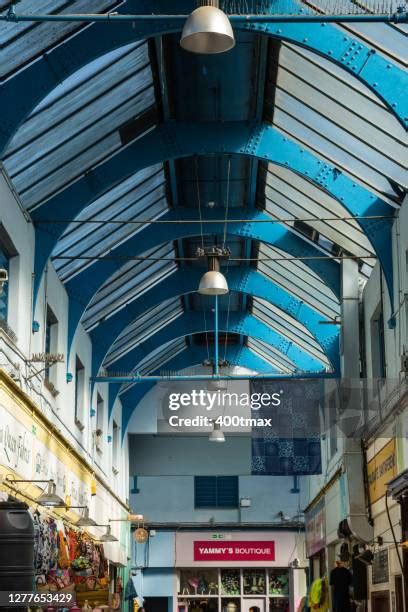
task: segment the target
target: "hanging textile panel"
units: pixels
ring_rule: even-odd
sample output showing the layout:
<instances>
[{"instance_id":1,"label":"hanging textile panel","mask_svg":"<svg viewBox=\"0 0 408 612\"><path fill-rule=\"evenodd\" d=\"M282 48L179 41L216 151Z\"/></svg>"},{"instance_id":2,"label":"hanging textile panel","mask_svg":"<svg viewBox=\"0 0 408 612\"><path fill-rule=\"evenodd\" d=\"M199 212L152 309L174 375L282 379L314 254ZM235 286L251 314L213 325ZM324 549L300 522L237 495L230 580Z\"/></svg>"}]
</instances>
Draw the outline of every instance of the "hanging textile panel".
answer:
<instances>
[{"instance_id":1,"label":"hanging textile panel","mask_svg":"<svg viewBox=\"0 0 408 612\"><path fill-rule=\"evenodd\" d=\"M322 469L321 455L320 428L320 407L323 396L323 383L318 379L297 379L295 380L251 380L251 387L252 397L259 397L261 406L258 410L252 410L252 418L263 419L265 426L252 428L252 475L309 475L320 474ZM280 402L276 405L267 405L268 401L262 402L262 394L266 399L274 394L279 394Z\"/></svg>"}]
</instances>

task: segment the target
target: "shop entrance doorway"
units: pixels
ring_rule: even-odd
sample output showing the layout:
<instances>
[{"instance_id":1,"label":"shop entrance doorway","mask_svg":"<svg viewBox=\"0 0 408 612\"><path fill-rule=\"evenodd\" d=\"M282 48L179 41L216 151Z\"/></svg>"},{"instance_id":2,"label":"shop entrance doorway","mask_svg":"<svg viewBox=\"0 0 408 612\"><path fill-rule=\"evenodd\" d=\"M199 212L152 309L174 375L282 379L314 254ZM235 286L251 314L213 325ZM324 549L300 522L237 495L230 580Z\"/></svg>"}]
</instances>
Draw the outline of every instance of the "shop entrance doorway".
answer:
<instances>
[{"instance_id":1,"label":"shop entrance doorway","mask_svg":"<svg viewBox=\"0 0 408 612\"><path fill-rule=\"evenodd\" d=\"M168 597L149 597L145 599L143 606L146 612L168 612L169 608Z\"/></svg>"},{"instance_id":2,"label":"shop entrance doorway","mask_svg":"<svg viewBox=\"0 0 408 612\"><path fill-rule=\"evenodd\" d=\"M244 599L243 602L243 612L265 612L265 599Z\"/></svg>"},{"instance_id":3,"label":"shop entrance doorway","mask_svg":"<svg viewBox=\"0 0 408 612\"><path fill-rule=\"evenodd\" d=\"M390 612L390 596L389 591L381 591L377 592L372 592L372 612Z\"/></svg>"}]
</instances>

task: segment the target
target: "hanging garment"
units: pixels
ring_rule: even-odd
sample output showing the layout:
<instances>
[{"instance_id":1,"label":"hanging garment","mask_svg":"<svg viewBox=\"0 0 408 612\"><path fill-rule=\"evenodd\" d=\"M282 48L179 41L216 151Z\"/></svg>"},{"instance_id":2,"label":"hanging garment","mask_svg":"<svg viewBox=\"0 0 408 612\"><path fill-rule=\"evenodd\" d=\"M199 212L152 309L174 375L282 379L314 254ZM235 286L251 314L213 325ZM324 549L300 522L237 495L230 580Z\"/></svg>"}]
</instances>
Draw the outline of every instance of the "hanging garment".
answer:
<instances>
[{"instance_id":1,"label":"hanging garment","mask_svg":"<svg viewBox=\"0 0 408 612\"><path fill-rule=\"evenodd\" d=\"M125 591L125 595L124 599L127 601L132 600L138 597L132 577L129 577L129 578L126 585Z\"/></svg>"},{"instance_id":2,"label":"hanging garment","mask_svg":"<svg viewBox=\"0 0 408 612\"><path fill-rule=\"evenodd\" d=\"M79 556L78 539L79 536L78 532L74 531L73 529L69 529L67 535L67 541L68 545L70 562L74 561L73 560Z\"/></svg>"},{"instance_id":3,"label":"hanging garment","mask_svg":"<svg viewBox=\"0 0 408 612\"><path fill-rule=\"evenodd\" d=\"M60 521L57 526L58 530L57 535L58 533L58 567L61 569L66 569L70 567L70 558L68 544L64 524Z\"/></svg>"},{"instance_id":4,"label":"hanging garment","mask_svg":"<svg viewBox=\"0 0 408 612\"><path fill-rule=\"evenodd\" d=\"M329 595L328 582L326 577L322 578L319 578L313 582L310 589L309 598L309 606L313 612L327 612L329 609Z\"/></svg>"}]
</instances>

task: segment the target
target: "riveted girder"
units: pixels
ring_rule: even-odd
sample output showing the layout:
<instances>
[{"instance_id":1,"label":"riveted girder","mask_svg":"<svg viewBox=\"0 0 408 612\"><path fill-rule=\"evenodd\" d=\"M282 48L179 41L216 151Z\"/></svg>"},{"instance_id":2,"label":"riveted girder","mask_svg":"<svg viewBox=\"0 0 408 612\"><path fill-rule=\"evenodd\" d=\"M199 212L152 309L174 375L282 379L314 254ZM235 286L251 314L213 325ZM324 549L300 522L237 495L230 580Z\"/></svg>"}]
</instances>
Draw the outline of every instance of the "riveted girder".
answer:
<instances>
[{"instance_id":1,"label":"riveted girder","mask_svg":"<svg viewBox=\"0 0 408 612\"><path fill-rule=\"evenodd\" d=\"M306 327L315 338L328 358L335 372L339 370L339 333L337 327L332 325L322 325L321 322L328 322L325 317L253 269L245 268L243 269L230 269L228 273L228 282L230 290L250 295L264 299L294 318ZM136 300L117 312L107 320L102 322L90 332L93 348L93 354L92 377L97 375L110 348L123 330L147 311L169 299L197 291L201 274L200 270L182 270L175 273L165 282L158 284L143 295L143 300Z\"/></svg>"},{"instance_id":2,"label":"riveted girder","mask_svg":"<svg viewBox=\"0 0 408 612\"><path fill-rule=\"evenodd\" d=\"M3 84L0 91L0 106L3 110L0 125L0 150L3 151L18 127L41 100L66 78L89 62L119 47L142 39L182 30L185 19L167 20L165 15L157 14L156 18L137 24L123 22L120 26L107 23L94 23L42 55ZM254 18L250 23L244 19L234 24L236 28L288 41L306 48L341 66L369 87L389 108L405 127L408 122L408 103L406 94L408 77L397 65L384 58L363 41L350 35L334 25L313 23L272 23ZM167 2L164 11L176 14L191 11L184 2L172 2L170 8ZM140 10L138 3L128 1L117 11L137 14ZM161 13L149 4L148 13Z\"/></svg>"},{"instance_id":3,"label":"riveted girder","mask_svg":"<svg viewBox=\"0 0 408 612\"><path fill-rule=\"evenodd\" d=\"M103 284L123 263L112 258L116 257L139 256L163 243L197 235L198 227L197 223L187 223L188 220L198 219L198 212L190 210L177 209L169 212L160 219L164 221L187 221L183 223L169 224L156 225L149 226L110 251L109 259L100 259L65 284L70 299L69 313L68 348L70 350L77 327L88 305ZM271 217L258 210L251 210L250 212L232 211L229 216L229 220L244 219L246 223L228 223L228 236L239 236L271 244L293 257L311 258L304 260L336 296L340 297L340 268L337 262L330 260L312 259L321 256L319 249L301 238L284 226L276 223L265 223ZM203 234L223 234L224 228L223 223L212 223L220 217L218 211L206 211L206 218L202 225Z\"/></svg>"},{"instance_id":4,"label":"riveted girder","mask_svg":"<svg viewBox=\"0 0 408 612\"><path fill-rule=\"evenodd\" d=\"M295 365L297 370L307 372L326 372L323 364L312 356L301 349L292 342L249 313L243 314L230 313L228 317L225 313L220 318L220 331L254 337L270 345L283 354ZM169 342L185 336L207 331L202 313L191 312L183 315L175 320L117 360L114 366L115 370L127 372L137 368L137 364L154 351Z\"/></svg>"},{"instance_id":5,"label":"riveted girder","mask_svg":"<svg viewBox=\"0 0 408 612\"><path fill-rule=\"evenodd\" d=\"M123 388L122 384L113 382L109 384L109 420L111 417L115 402L119 396L122 403L124 418L128 418L144 395L155 386L154 382L145 381L137 383L127 388ZM241 345L237 346L227 347L225 358L228 363L231 367L240 366L248 370L262 374L270 374L274 371L272 366L266 361L245 346ZM196 366L200 366L208 357L206 347L195 345L187 347L176 356L171 358L171 368L172 372L178 372L186 368ZM164 362L160 368L150 373L158 376L162 374L167 362ZM276 376L281 378L281 373L276 370Z\"/></svg>"},{"instance_id":6,"label":"riveted girder","mask_svg":"<svg viewBox=\"0 0 408 612\"><path fill-rule=\"evenodd\" d=\"M390 292L392 297L392 266L391 235L393 208L332 166L323 162L317 157L286 137L274 128L265 124L249 124L241 122L223 123L219 126L216 122L192 124L170 123L159 126L130 145L124 150L48 201L33 213L34 220L38 222L42 219L54 219L56 224L38 225L36 233L35 286L35 298L37 293L45 265L55 246L68 224L62 221L68 217L74 218L86 205L108 189L138 170L166 160L189 156L217 153L227 153L252 156L285 166L316 184L340 201L351 214L357 216L386 216L386 219L357 219L369 238L381 262Z\"/></svg>"}]
</instances>

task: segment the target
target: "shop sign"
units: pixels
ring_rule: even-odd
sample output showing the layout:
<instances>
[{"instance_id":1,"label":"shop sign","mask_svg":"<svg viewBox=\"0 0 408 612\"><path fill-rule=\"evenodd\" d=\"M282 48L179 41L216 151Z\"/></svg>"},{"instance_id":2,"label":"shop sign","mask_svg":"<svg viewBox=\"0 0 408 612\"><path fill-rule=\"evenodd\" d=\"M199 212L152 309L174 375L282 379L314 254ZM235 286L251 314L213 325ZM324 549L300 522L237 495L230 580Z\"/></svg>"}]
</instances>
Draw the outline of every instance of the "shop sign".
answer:
<instances>
[{"instance_id":1,"label":"shop sign","mask_svg":"<svg viewBox=\"0 0 408 612\"><path fill-rule=\"evenodd\" d=\"M27 429L8 412L1 409L0 428L0 464L6 466L17 473L22 477L29 479L32 477L32 453L33 437L32 432Z\"/></svg>"},{"instance_id":2,"label":"shop sign","mask_svg":"<svg viewBox=\"0 0 408 612\"><path fill-rule=\"evenodd\" d=\"M372 566L372 583L376 585L377 584L389 583L389 564L388 549L383 549L373 554L374 556Z\"/></svg>"},{"instance_id":3,"label":"shop sign","mask_svg":"<svg viewBox=\"0 0 408 612\"><path fill-rule=\"evenodd\" d=\"M29 480L53 480L56 484L58 495L64 497L69 493L72 505L88 505L89 499L88 486L68 468L63 458L59 458L54 452L38 439L37 434L41 433L31 422L31 429L19 421L6 409L0 405L0 465L7 467L21 478Z\"/></svg>"},{"instance_id":4,"label":"shop sign","mask_svg":"<svg viewBox=\"0 0 408 612\"><path fill-rule=\"evenodd\" d=\"M381 449L381 450L368 464L367 468L369 491L369 498L371 503L376 502L386 494L388 481L389 482L395 477L397 472L396 459L396 450L395 439L393 439Z\"/></svg>"},{"instance_id":5,"label":"shop sign","mask_svg":"<svg viewBox=\"0 0 408 612\"><path fill-rule=\"evenodd\" d=\"M275 541L231 541L223 543L217 543L207 540L194 541L194 561L213 561L222 562L226 561L237 562L244 561L261 562L259 561L269 562L275 560Z\"/></svg>"},{"instance_id":6,"label":"shop sign","mask_svg":"<svg viewBox=\"0 0 408 612\"><path fill-rule=\"evenodd\" d=\"M208 531L180 532L176 534L175 561L175 566L181 568L203 568L218 567L222 568L241 567L263 568L268 567L287 567L294 557L304 557L304 542L303 535L291 532L270 530L268 531L254 531L212 532Z\"/></svg>"},{"instance_id":7,"label":"shop sign","mask_svg":"<svg viewBox=\"0 0 408 612\"><path fill-rule=\"evenodd\" d=\"M307 557L311 557L324 548L326 541L326 527L325 504L324 497L320 502L313 507L310 511L306 513L305 519L306 539L306 551Z\"/></svg>"}]
</instances>

